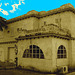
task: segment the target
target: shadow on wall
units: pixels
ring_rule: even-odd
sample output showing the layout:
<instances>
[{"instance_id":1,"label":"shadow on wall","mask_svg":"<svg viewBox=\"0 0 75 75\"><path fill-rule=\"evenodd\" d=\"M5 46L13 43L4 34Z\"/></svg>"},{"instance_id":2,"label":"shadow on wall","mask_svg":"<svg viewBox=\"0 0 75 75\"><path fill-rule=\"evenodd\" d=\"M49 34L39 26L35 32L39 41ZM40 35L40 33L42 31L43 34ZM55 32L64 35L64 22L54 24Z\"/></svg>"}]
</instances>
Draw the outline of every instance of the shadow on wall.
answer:
<instances>
[{"instance_id":1,"label":"shadow on wall","mask_svg":"<svg viewBox=\"0 0 75 75\"><path fill-rule=\"evenodd\" d=\"M13 63L7 62L1 62L0 60L0 69L4 69L11 68L15 68L17 66Z\"/></svg>"}]
</instances>

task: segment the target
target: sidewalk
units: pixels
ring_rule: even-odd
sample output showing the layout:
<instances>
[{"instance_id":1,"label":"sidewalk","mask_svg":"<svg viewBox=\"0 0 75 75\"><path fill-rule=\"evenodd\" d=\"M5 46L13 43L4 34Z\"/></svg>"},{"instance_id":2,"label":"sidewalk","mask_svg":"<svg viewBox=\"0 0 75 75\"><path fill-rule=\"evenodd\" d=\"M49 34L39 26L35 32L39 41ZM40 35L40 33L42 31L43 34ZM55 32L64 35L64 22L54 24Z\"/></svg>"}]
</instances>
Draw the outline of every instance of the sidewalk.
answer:
<instances>
[{"instance_id":1,"label":"sidewalk","mask_svg":"<svg viewBox=\"0 0 75 75\"><path fill-rule=\"evenodd\" d=\"M75 75L75 72L70 73L66 74L67 75Z\"/></svg>"}]
</instances>

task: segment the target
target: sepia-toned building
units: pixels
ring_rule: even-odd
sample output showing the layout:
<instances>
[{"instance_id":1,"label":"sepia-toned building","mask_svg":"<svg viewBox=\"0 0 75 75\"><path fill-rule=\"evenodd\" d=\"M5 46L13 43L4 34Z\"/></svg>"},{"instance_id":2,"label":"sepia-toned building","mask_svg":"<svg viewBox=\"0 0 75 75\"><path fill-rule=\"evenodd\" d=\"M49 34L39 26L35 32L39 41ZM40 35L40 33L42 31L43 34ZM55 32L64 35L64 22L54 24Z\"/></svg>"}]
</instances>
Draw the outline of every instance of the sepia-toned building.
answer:
<instances>
[{"instance_id":1,"label":"sepia-toned building","mask_svg":"<svg viewBox=\"0 0 75 75\"><path fill-rule=\"evenodd\" d=\"M0 37L0 60L3 62L7 61L15 63L15 59L17 56L17 60L18 66L22 66L24 68L30 69L34 69L38 71L50 72L54 72L59 68L64 66L68 68L75 68L75 8L69 3L64 5L63 5L59 8L45 12L45 11L38 12L34 10L30 11L26 14L18 17L7 20L1 17L0 18Z\"/></svg>"}]
</instances>

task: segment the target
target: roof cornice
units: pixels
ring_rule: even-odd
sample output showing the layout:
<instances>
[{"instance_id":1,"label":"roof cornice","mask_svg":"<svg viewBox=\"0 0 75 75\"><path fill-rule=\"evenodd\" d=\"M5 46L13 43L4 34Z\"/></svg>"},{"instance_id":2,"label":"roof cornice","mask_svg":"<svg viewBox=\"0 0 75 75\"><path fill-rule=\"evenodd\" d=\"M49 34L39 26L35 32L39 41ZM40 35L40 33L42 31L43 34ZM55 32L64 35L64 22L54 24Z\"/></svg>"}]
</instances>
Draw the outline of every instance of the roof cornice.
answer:
<instances>
[{"instance_id":1,"label":"roof cornice","mask_svg":"<svg viewBox=\"0 0 75 75\"><path fill-rule=\"evenodd\" d=\"M69 11L75 13L75 10L73 6L69 3L64 5L63 5L59 8L52 10L45 12L47 11L36 12L38 11L33 10L28 12L28 13L21 16L19 16L15 18L13 18L9 20L7 20L7 24L18 21L24 19L32 17L35 17L39 19L47 16L56 14L61 13L67 11Z\"/></svg>"}]
</instances>

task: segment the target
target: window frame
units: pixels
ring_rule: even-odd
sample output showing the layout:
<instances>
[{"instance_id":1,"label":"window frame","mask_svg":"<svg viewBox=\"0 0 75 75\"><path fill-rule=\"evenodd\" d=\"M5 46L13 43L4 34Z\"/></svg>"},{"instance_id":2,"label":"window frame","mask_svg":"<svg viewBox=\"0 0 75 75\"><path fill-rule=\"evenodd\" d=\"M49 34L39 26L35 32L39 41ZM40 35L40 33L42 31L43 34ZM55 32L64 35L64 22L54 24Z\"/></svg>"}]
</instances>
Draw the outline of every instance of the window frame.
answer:
<instances>
[{"instance_id":1,"label":"window frame","mask_svg":"<svg viewBox=\"0 0 75 75\"><path fill-rule=\"evenodd\" d=\"M35 58L44 59L44 55L42 50L36 45L31 45L30 44L29 49L25 49L24 53L23 54L23 58ZM29 52L28 53L25 51L29 50ZM25 52L26 52L26 53L25 54ZM30 56L27 56L28 55Z\"/></svg>"},{"instance_id":2,"label":"window frame","mask_svg":"<svg viewBox=\"0 0 75 75\"><path fill-rule=\"evenodd\" d=\"M64 45L60 45L58 48L57 53L57 59L63 59L67 58L67 53L66 49Z\"/></svg>"}]
</instances>

